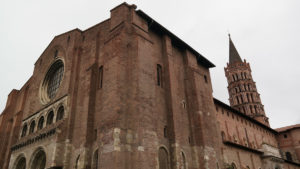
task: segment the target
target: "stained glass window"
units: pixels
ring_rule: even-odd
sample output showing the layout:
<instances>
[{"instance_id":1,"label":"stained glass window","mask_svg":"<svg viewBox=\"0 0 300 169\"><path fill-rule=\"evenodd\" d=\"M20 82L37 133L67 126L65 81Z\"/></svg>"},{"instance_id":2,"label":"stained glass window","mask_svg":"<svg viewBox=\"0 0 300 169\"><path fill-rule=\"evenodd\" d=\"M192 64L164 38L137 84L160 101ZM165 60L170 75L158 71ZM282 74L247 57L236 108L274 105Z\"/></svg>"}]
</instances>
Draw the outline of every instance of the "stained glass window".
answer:
<instances>
[{"instance_id":1,"label":"stained glass window","mask_svg":"<svg viewBox=\"0 0 300 169\"><path fill-rule=\"evenodd\" d=\"M50 74L49 81L47 89L47 93L49 98L51 99L54 98L55 95L58 89L61 82L63 76L64 68L62 64L60 64L59 67L58 67L53 71L54 72Z\"/></svg>"}]
</instances>

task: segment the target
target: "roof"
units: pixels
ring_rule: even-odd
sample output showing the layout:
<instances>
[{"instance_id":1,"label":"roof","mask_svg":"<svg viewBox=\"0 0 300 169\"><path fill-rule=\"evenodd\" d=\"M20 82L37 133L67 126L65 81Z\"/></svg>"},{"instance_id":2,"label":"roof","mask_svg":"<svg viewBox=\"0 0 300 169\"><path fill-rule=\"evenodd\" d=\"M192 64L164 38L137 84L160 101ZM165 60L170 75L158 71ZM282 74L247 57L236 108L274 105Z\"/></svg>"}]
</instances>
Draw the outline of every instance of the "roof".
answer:
<instances>
[{"instance_id":1,"label":"roof","mask_svg":"<svg viewBox=\"0 0 300 169\"><path fill-rule=\"evenodd\" d=\"M222 106L226 108L232 112L240 116L241 116L249 121L250 121L270 131L276 134L278 133L277 131L273 129L268 126L267 126L260 122L250 117L235 109L223 102L215 98L214 97L214 102L221 105Z\"/></svg>"},{"instance_id":2,"label":"roof","mask_svg":"<svg viewBox=\"0 0 300 169\"><path fill-rule=\"evenodd\" d=\"M181 47L183 47L187 49L193 53L196 56L198 63L208 68L216 67L215 66L215 65L194 49L182 40L168 30L145 13L141 10L137 10L136 12L137 14L148 22L149 29L155 30L157 32L168 35L171 39L173 44L175 44Z\"/></svg>"},{"instance_id":3,"label":"roof","mask_svg":"<svg viewBox=\"0 0 300 169\"><path fill-rule=\"evenodd\" d=\"M242 62L242 60L236 48L235 49L235 45L234 45L230 36L229 34L229 64L232 64L236 62Z\"/></svg>"},{"instance_id":4,"label":"roof","mask_svg":"<svg viewBox=\"0 0 300 169\"><path fill-rule=\"evenodd\" d=\"M294 129L299 128L300 128L300 124L297 124L293 125L280 128L274 129L278 132L282 132Z\"/></svg>"}]
</instances>

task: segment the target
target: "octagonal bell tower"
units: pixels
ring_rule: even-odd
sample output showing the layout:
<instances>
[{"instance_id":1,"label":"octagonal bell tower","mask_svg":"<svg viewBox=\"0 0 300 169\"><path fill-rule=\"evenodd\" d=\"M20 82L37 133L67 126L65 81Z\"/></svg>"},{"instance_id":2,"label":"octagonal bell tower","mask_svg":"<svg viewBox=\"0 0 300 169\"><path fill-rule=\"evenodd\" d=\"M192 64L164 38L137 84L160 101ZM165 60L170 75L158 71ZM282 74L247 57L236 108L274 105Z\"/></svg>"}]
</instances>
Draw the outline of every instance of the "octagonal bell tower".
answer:
<instances>
[{"instance_id":1,"label":"octagonal bell tower","mask_svg":"<svg viewBox=\"0 0 300 169\"><path fill-rule=\"evenodd\" d=\"M256 85L252 77L250 64L246 62L246 60L242 61L242 60L232 41L232 40L229 34L229 62L225 68L225 74L227 78L229 98L230 106L249 116L266 125L269 126L268 118L265 114L264 107L261 102L260 95L257 90Z\"/></svg>"}]
</instances>

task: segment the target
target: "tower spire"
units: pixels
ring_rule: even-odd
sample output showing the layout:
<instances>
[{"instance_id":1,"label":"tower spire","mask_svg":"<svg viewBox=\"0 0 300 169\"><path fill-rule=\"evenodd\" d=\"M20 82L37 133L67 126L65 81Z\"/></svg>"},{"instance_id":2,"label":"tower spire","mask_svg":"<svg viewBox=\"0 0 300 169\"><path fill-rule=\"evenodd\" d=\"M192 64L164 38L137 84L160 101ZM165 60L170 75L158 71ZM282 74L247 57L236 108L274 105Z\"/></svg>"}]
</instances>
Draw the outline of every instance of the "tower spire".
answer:
<instances>
[{"instance_id":1,"label":"tower spire","mask_svg":"<svg viewBox=\"0 0 300 169\"><path fill-rule=\"evenodd\" d=\"M229 38L229 64L232 64L236 62L242 62L242 60L232 41L230 34L228 34Z\"/></svg>"}]
</instances>

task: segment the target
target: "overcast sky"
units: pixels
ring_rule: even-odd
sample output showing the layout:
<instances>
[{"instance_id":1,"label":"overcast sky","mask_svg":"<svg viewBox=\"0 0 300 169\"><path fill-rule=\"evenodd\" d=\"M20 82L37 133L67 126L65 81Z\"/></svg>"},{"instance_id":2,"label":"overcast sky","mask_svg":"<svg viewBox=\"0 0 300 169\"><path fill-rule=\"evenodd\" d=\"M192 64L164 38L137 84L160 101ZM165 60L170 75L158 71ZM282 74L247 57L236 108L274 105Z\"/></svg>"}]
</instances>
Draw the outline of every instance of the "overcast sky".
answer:
<instances>
[{"instance_id":1,"label":"overcast sky","mask_svg":"<svg viewBox=\"0 0 300 169\"><path fill-rule=\"evenodd\" d=\"M228 60L228 32L229 32L241 57L250 62L253 77L256 82L258 91L261 95L261 99L267 115L270 119L271 127L276 128L300 123L300 47L300 0L292 0L214 0L128 0L128 4L136 4L138 9L142 10L199 52L216 65L211 71L214 92L213 96L228 104L227 82L224 73L224 68ZM0 88L0 113L4 109L8 95L12 89L20 89L32 74L35 62L55 36L75 28L84 30L108 18L112 8L123 2L119 0L86 0L82 1L70 0L1 0L0 11L0 75L1 79Z\"/></svg>"}]
</instances>

